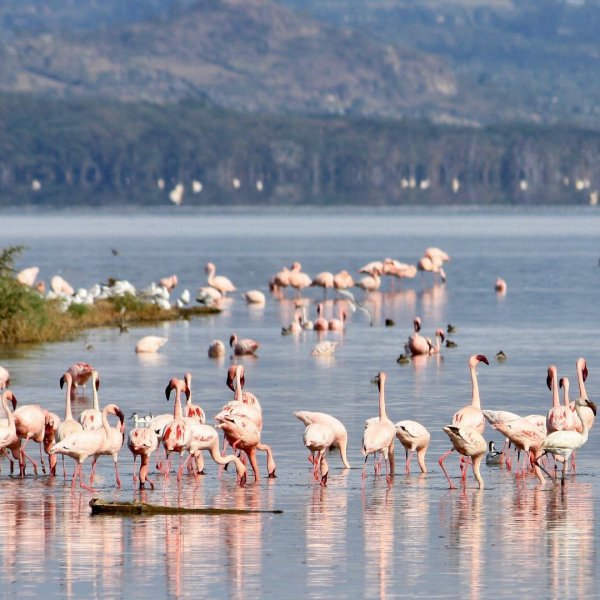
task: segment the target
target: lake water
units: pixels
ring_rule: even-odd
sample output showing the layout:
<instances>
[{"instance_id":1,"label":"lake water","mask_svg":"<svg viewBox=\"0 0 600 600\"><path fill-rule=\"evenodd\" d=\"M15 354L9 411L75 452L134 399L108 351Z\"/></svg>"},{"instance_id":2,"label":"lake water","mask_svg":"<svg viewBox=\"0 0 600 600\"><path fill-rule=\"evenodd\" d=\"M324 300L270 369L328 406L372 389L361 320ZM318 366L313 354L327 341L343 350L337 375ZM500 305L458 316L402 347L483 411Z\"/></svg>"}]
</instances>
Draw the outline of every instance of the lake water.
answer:
<instances>
[{"instance_id":1,"label":"lake water","mask_svg":"<svg viewBox=\"0 0 600 600\"><path fill-rule=\"evenodd\" d=\"M441 428L472 397L467 360L475 352L491 359L477 370L483 407L546 415L552 400L544 381L550 363L571 380L571 396L577 396L576 358L588 359L588 396L598 401L600 382L600 212L593 209L379 209L372 211L341 208L333 210L168 210L137 214L130 212L0 214L1 246L25 244L17 268L38 265L44 281L59 273L77 289L111 277L129 279L137 288L176 272L179 291L205 285L204 265L210 260L242 290L261 288L268 296L264 309L251 308L236 294L219 315L120 332L112 328L89 331L74 341L30 348L1 348L0 364L9 369L19 404L38 403L63 416L65 399L57 381L71 363L84 359L101 372L100 403L117 402L125 413L169 412L163 389L171 377L193 372L194 398L211 418L231 396L224 379L230 360L209 360L206 348L215 337L227 341L232 332L261 342L257 359L241 359L246 368L246 387L259 397L264 413L263 441L273 448L279 477L237 487L233 473L220 471L207 456L205 474L197 485L186 476L179 487L174 477L141 494L146 502L193 507L280 509L284 514L221 516L91 517L88 502L93 496L118 500L141 498L132 481L132 457L125 446L119 457L123 488L116 489L111 459L99 459L95 494L71 487L62 477L11 477L5 460L0 474L1 586L3 597L104 598L350 598L449 597L484 598L596 596L599 572L598 517L600 436L592 429L588 443L578 454L577 471L562 487L540 486L533 475L519 481L504 468L481 466L486 489L479 491L469 470L466 489L449 490L436 459L451 446ZM291 291L283 301L268 294L268 278L297 259L308 273L346 269L356 276L360 265L389 256L415 264L426 247L436 245L450 253L446 285L436 285L428 275L391 287L389 280L367 299L376 319L371 328L362 312L351 313L345 333L326 336L341 343L333 359L318 359L309 355L318 334L280 335L294 314ZM394 484L374 475L371 460L363 483L360 447L365 418L377 415L377 388L370 381L379 370L387 372L387 411L392 420L415 419L433 434L426 461L431 473L404 475L400 443ZM315 483L302 441L303 425L292 416L294 410L318 410L338 416L348 428L350 470L343 470L337 453L331 456L328 487ZM400 365L396 361L411 331L413 316L421 316L426 336L452 322L457 348L443 348L441 355ZM169 340L157 355L135 355L135 342L146 334L165 335ZM305 291L311 318L322 290ZM509 283L506 296L497 296L493 284L499 275ZM445 463L458 485L458 459L452 454ZM89 391L74 407L75 413L92 405ZM487 427L484 436L501 444L502 436ZM493 358L501 349L509 358L502 364ZM332 299L325 305L328 314L338 310ZM267 474L263 455L259 457L262 474Z\"/></svg>"}]
</instances>

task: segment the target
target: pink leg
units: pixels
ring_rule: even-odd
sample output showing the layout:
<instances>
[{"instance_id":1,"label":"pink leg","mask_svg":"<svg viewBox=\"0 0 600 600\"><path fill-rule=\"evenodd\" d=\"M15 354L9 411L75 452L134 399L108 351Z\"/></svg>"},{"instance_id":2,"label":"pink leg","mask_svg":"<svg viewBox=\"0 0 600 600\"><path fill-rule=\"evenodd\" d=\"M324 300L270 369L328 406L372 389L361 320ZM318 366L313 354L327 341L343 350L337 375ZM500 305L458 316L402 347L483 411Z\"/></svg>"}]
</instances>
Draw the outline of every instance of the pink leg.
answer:
<instances>
[{"instance_id":1,"label":"pink leg","mask_svg":"<svg viewBox=\"0 0 600 600\"><path fill-rule=\"evenodd\" d=\"M121 488L121 482L119 474L117 460L114 460L115 474L117 487Z\"/></svg>"},{"instance_id":2,"label":"pink leg","mask_svg":"<svg viewBox=\"0 0 600 600\"><path fill-rule=\"evenodd\" d=\"M446 477L449 484L449 488L452 489L456 489L456 487L451 481L446 469L445 468L443 462L447 456L448 456L454 451L454 447L444 454L438 459L438 462L444 473Z\"/></svg>"},{"instance_id":3,"label":"pink leg","mask_svg":"<svg viewBox=\"0 0 600 600\"><path fill-rule=\"evenodd\" d=\"M408 448L406 451L406 458L405 471L406 475L410 475L410 463L412 459L413 454L413 450L408 451Z\"/></svg>"}]
</instances>

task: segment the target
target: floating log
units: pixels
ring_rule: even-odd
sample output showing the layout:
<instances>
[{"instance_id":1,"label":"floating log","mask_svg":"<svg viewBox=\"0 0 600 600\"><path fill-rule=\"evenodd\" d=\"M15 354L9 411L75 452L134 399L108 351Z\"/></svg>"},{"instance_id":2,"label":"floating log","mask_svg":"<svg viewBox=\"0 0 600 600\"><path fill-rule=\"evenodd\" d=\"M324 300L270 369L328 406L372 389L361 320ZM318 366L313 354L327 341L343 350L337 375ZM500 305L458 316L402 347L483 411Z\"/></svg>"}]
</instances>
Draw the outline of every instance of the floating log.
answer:
<instances>
[{"instance_id":1,"label":"floating log","mask_svg":"<svg viewBox=\"0 0 600 600\"><path fill-rule=\"evenodd\" d=\"M231 508L190 508L148 504L139 501L127 502L120 502L106 501L99 498L92 498L89 503L92 510L92 515L105 514L127 515L194 514L217 515L245 515L258 513L281 514L282 510L239 509Z\"/></svg>"}]
</instances>

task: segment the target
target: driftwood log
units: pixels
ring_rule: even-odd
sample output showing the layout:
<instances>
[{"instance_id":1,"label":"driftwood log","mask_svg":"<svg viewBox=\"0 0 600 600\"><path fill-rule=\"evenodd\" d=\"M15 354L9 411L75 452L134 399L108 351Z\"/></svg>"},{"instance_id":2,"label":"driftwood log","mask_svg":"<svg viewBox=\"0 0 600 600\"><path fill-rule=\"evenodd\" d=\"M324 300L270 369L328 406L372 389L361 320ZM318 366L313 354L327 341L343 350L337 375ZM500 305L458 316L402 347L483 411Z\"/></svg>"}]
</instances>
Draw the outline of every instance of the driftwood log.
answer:
<instances>
[{"instance_id":1,"label":"driftwood log","mask_svg":"<svg viewBox=\"0 0 600 600\"><path fill-rule=\"evenodd\" d=\"M99 498L92 498L89 503L92 511L92 515L106 514L123 515L147 515L194 514L217 515L243 515L259 513L278 514L284 513L282 510L237 509L233 508L190 508L148 504L136 501L130 502L120 502L106 501Z\"/></svg>"}]
</instances>

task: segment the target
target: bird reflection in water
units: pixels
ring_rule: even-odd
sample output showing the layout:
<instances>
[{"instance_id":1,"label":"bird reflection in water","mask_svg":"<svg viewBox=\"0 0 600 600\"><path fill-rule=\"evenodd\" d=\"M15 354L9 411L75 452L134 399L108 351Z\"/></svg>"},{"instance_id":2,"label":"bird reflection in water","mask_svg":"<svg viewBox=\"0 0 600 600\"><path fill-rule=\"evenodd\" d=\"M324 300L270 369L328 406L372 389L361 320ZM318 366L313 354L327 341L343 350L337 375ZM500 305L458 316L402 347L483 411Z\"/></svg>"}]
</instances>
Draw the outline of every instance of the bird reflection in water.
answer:
<instances>
[{"instance_id":1,"label":"bird reflection in water","mask_svg":"<svg viewBox=\"0 0 600 600\"><path fill-rule=\"evenodd\" d=\"M365 597L383 599L395 597L396 593L393 587L394 579L394 532L396 532L393 488L380 488L374 488L368 500L363 492L363 535L364 555L363 564L367 565L365 576Z\"/></svg>"},{"instance_id":2,"label":"bird reflection in water","mask_svg":"<svg viewBox=\"0 0 600 600\"><path fill-rule=\"evenodd\" d=\"M341 493L336 489L329 489L323 486L313 486L311 499L306 503L305 517L307 580L308 589L314 588L320 591L333 590L335 585L336 567L346 563L347 494Z\"/></svg>"}]
</instances>

